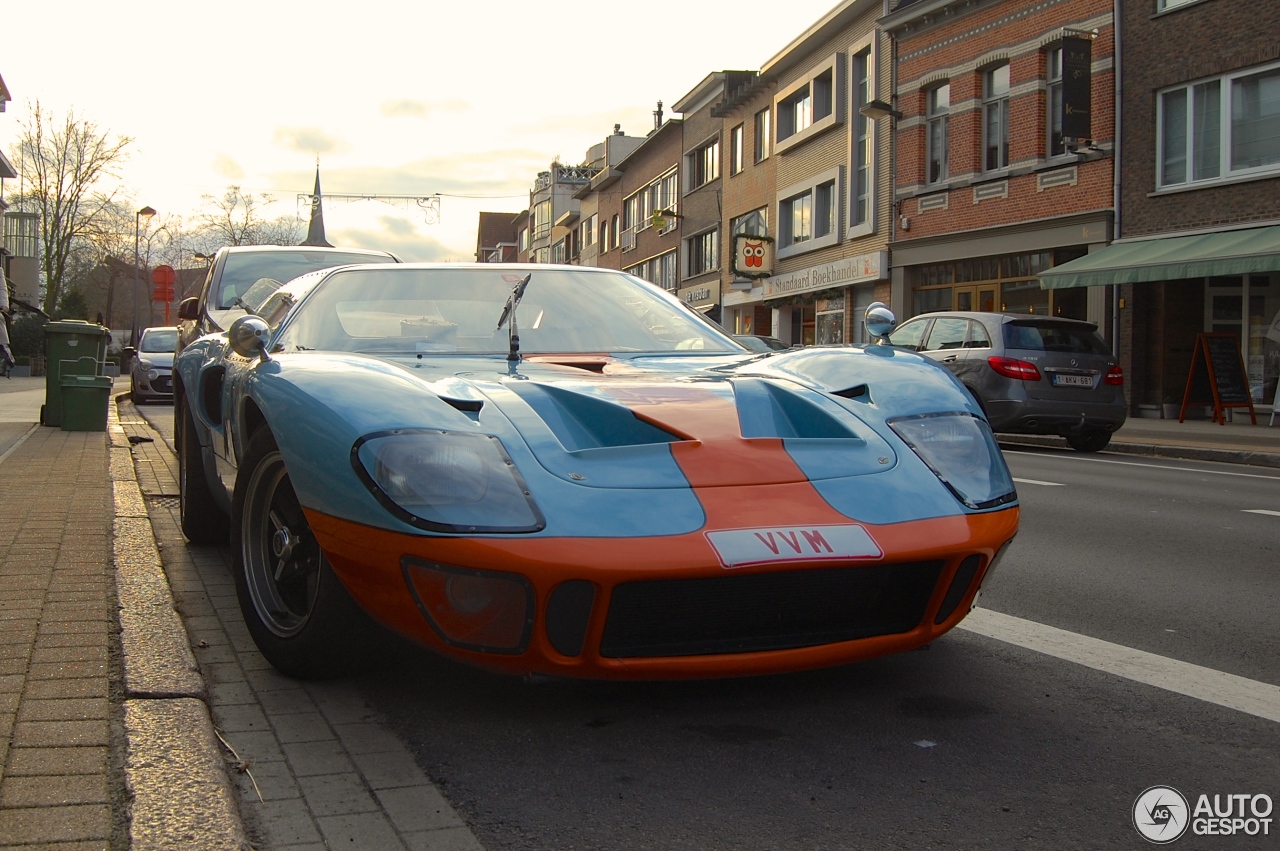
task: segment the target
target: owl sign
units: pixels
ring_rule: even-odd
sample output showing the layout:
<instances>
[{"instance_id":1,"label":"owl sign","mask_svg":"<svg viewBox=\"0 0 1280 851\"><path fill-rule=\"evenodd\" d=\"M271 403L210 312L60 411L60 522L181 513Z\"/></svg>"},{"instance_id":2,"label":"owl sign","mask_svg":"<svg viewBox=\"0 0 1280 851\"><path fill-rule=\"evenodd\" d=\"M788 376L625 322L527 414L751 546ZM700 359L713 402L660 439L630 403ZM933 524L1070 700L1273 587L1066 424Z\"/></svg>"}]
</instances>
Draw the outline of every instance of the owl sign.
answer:
<instances>
[{"instance_id":1,"label":"owl sign","mask_svg":"<svg viewBox=\"0 0 1280 851\"><path fill-rule=\"evenodd\" d=\"M736 234L734 238L734 248L733 271L736 276L753 279L769 277L773 274L774 256L774 241L772 237L741 234Z\"/></svg>"}]
</instances>

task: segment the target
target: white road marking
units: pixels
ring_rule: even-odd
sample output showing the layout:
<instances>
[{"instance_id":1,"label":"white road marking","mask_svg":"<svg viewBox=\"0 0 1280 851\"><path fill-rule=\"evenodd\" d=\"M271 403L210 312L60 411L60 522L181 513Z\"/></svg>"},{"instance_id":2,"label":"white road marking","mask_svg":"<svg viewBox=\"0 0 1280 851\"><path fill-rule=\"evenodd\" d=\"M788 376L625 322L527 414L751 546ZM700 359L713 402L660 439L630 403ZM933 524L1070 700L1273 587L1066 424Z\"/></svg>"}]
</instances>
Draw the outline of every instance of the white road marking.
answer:
<instances>
[{"instance_id":1,"label":"white road marking","mask_svg":"<svg viewBox=\"0 0 1280 851\"><path fill-rule=\"evenodd\" d=\"M1253 509L1249 510L1242 510L1246 513L1262 514L1263 515L1280 516L1280 511L1261 509Z\"/></svg>"},{"instance_id":2,"label":"white road marking","mask_svg":"<svg viewBox=\"0 0 1280 851\"><path fill-rule=\"evenodd\" d=\"M1038 480L1013 477L1012 480L1017 483L1038 485L1045 486L1066 486L1062 483L1051 482Z\"/></svg>"},{"instance_id":3,"label":"white road marking","mask_svg":"<svg viewBox=\"0 0 1280 851\"><path fill-rule=\"evenodd\" d=\"M1280 476L1243 473L1230 471L1209 470L1203 469L1137 462L1130 462L1098 458L1081 457L1077 455L1067 455L1056 453L1036 453L1036 457L1049 458L1061 458L1073 461L1112 464L1148 468L1174 470L1181 472L1192 472L1219 475L1265 479L1280 482Z\"/></svg>"},{"instance_id":4,"label":"white road marking","mask_svg":"<svg viewBox=\"0 0 1280 851\"><path fill-rule=\"evenodd\" d=\"M1280 722L1280 687L1123 646L986 609L973 610L958 627L966 630L1064 660L1269 720Z\"/></svg>"}]
</instances>

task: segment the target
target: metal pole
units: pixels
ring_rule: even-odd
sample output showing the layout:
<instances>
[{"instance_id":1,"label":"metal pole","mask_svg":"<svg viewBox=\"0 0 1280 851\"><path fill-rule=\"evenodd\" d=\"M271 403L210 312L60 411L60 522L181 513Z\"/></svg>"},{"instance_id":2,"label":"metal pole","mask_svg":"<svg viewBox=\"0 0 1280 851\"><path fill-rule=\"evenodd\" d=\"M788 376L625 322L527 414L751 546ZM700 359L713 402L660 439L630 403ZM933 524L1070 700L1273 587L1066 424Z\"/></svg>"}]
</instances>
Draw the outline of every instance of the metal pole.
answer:
<instances>
[{"instance_id":1,"label":"metal pole","mask_svg":"<svg viewBox=\"0 0 1280 851\"><path fill-rule=\"evenodd\" d=\"M132 298L132 313L130 342L131 346L137 342L133 338L136 333L137 315L137 293L139 278L140 252L139 247L141 210L135 214L135 261L133 277Z\"/></svg>"}]
</instances>

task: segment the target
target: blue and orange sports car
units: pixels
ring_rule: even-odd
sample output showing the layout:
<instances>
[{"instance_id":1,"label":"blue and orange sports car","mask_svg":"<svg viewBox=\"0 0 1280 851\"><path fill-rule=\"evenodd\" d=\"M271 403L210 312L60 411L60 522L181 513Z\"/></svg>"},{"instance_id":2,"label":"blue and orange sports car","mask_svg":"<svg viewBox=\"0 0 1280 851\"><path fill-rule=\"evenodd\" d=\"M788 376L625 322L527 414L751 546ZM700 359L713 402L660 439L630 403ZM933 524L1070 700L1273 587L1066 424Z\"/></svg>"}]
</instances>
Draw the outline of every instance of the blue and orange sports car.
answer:
<instances>
[{"instance_id":1,"label":"blue and orange sports car","mask_svg":"<svg viewBox=\"0 0 1280 851\"><path fill-rule=\"evenodd\" d=\"M667 292L620 272L585 267L385 264L341 267L258 288L250 316L185 348L176 362L175 388L183 531L195 543L232 539L240 604L251 633L269 662L294 677L323 676L343 667L376 622L452 658L499 671L603 678L681 678L760 674L835 665L920 646L959 623L1018 526L1017 498L1010 474L979 408L950 374L924 357L883 344L751 353ZM893 317L879 306L869 313L883 334Z\"/></svg>"}]
</instances>

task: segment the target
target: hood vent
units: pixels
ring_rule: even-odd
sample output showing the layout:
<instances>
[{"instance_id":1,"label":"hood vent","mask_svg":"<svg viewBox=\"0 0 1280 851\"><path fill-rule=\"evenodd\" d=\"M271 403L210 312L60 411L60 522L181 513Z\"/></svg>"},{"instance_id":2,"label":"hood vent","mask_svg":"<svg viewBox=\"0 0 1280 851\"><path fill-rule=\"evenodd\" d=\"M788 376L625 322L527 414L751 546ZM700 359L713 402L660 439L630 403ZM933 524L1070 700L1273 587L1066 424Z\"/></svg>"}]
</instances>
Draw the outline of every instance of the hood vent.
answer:
<instances>
[{"instance_id":1,"label":"hood vent","mask_svg":"<svg viewBox=\"0 0 1280 851\"><path fill-rule=\"evenodd\" d=\"M550 385L527 382L510 382L506 386L532 408L554 434L564 448L571 452L592 449L674 443L683 439L640 419L628 408L614 401Z\"/></svg>"},{"instance_id":2,"label":"hood vent","mask_svg":"<svg viewBox=\"0 0 1280 851\"><path fill-rule=\"evenodd\" d=\"M858 439L858 435L832 411L805 397L815 394L798 386L764 379L741 378L734 381L742 436L747 438L820 439Z\"/></svg>"}]
</instances>

